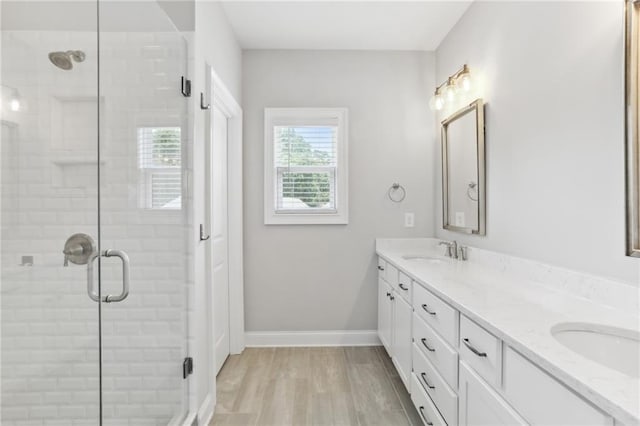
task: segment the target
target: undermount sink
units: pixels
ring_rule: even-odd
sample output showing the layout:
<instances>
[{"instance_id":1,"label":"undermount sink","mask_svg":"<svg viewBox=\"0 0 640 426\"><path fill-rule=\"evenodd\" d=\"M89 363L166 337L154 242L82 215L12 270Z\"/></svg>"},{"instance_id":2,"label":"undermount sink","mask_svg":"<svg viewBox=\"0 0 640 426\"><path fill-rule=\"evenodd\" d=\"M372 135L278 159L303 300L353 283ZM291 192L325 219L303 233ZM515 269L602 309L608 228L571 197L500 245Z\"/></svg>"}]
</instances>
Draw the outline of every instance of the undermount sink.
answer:
<instances>
[{"instance_id":1,"label":"undermount sink","mask_svg":"<svg viewBox=\"0 0 640 426\"><path fill-rule=\"evenodd\" d=\"M640 333L637 331L589 323L559 323L551 328L551 333L554 338L569 349L593 361L632 377L639 377L640 363Z\"/></svg>"},{"instance_id":2,"label":"undermount sink","mask_svg":"<svg viewBox=\"0 0 640 426\"><path fill-rule=\"evenodd\" d=\"M425 263L438 264L447 262L447 260L443 258L432 256L410 255L406 255L401 257L405 260L416 262L421 262Z\"/></svg>"}]
</instances>

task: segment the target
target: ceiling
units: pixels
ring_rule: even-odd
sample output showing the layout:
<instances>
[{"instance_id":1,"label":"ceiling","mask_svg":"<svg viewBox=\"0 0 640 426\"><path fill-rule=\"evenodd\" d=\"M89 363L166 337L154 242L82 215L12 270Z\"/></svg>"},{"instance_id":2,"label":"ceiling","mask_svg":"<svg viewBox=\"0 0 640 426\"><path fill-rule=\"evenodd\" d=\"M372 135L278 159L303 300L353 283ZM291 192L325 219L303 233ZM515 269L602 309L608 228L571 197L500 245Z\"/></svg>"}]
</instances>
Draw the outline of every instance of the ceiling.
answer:
<instances>
[{"instance_id":1,"label":"ceiling","mask_svg":"<svg viewBox=\"0 0 640 426\"><path fill-rule=\"evenodd\" d=\"M468 8L472 1L300 1L230 1L222 2L224 10L242 48L247 49L300 49L387 50L435 50L446 35Z\"/></svg>"},{"instance_id":2,"label":"ceiling","mask_svg":"<svg viewBox=\"0 0 640 426\"><path fill-rule=\"evenodd\" d=\"M193 11L192 2L184 1L160 0L153 1L141 0L101 0L99 9L96 0L43 0L39 1L31 0L0 0L1 6L0 28L4 30L61 31L80 31L95 32L98 28L98 20L101 32L171 32L176 30L174 21L178 22L180 30L188 31L193 30Z\"/></svg>"}]
</instances>

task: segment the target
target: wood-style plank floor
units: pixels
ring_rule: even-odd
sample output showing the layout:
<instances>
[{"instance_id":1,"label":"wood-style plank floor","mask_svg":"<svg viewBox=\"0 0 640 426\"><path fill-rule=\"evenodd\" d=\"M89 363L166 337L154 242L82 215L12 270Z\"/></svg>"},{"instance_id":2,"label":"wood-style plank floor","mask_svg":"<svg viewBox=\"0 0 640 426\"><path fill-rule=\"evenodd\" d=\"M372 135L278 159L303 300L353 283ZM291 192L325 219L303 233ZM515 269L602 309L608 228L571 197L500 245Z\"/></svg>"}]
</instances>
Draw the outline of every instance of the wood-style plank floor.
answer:
<instances>
[{"instance_id":1,"label":"wood-style plank floor","mask_svg":"<svg viewBox=\"0 0 640 426\"><path fill-rule=\"evenodd\" d=\"M216 413L210 425L257 426L354 425L417 426L422 424L406 390L383 347L312 347L306 348L248 348L240 355L231 355L217 377L217 400Z\"/></svg>"}]
</instances>

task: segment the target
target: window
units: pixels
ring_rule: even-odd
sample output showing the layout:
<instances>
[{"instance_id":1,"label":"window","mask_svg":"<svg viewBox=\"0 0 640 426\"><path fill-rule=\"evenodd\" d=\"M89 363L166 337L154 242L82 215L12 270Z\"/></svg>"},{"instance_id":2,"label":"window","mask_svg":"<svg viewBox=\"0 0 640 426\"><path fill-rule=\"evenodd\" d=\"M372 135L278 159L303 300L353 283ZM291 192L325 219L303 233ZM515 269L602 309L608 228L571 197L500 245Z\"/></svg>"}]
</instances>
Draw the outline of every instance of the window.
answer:
<instances>
[{"instance_id":1,"label":"window","mask_svg":"<svg viewBox=\"0 0 640 426\"><path fill-rule=\"evenodd\" d=\"M140 207L148 209L181 209L181 184L181 131L179 127L145 127L138 129L138 153L140 176Z\"/></svg>"},{"instance_id":2,"label":"window","mask_svg":"<svg viewBox=\"0 0 640 426\"><path fill-rule=\"evenodd\" d=\"M266 108L265 113L265 224L346 224L348 220L347 197L347 110L343 108Z\"/></svg>"}]
</instances>

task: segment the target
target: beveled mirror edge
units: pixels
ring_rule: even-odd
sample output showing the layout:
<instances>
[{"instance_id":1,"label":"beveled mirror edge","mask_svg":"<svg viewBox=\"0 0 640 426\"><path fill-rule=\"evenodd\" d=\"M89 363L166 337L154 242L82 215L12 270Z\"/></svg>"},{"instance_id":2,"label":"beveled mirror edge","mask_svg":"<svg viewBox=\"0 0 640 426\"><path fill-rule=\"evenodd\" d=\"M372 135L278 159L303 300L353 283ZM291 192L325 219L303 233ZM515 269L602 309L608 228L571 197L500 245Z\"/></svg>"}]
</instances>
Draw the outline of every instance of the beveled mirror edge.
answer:
<instances>
[{"instance_id":1,"label":"beveled mirror edge","mask_svg":"<svg viewBox=\"0 0 640 426\"><path fill-rule=\"evenodd\" d=\"M639 105L638 90L638 35L638 31L640 12L640 0L626 0L625 5L625 28L624 32L625 42L625 130L625 157L626 169L625 173L626 207L626 256L640 257L640 233L639 176L639 165L638 158L640 146L638 131L638 109Z\"/></svg>"},{"instance_id":2,"label":"beveled mirror edge","mask_svg":"<svg viewBox=\"0 0 640 426\"><path fill-rule=\"evenodd\" d=\"M455 232L478 235L482 236L486 234L485 161L485 135L484 112L484 103L482 98L479 98L452 114L441 122L441 141L442 163L442 199L443 229ZM476 138L478 181L478 225L477 229L456 226L449 223L448 212L448 168L447 145L447 128L449 124L473 110L476 112Z\"/></svg>"}]
</instances>

